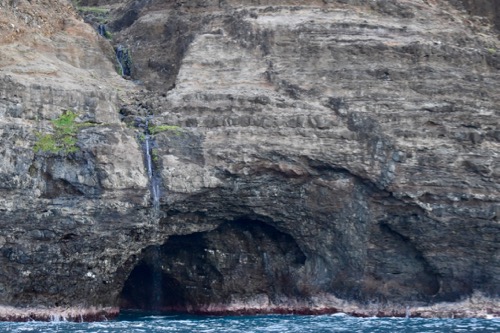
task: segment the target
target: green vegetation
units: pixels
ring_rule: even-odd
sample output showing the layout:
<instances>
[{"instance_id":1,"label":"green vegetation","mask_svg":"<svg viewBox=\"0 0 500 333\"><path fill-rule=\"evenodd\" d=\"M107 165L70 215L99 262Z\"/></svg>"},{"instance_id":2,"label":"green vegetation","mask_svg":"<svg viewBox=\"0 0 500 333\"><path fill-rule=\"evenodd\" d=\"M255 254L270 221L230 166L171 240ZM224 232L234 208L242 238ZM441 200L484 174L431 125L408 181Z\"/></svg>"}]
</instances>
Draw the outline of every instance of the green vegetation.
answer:
<instances>
[{"instance_id":1,"label":"green vegetation","mask_svg":"<svg viewBox=\"0 0 500 333\"><path fill-rule=\"evenodd\" d=\"M104 34L104 37L107 39L111 40L113 37L111 33L107 30L106 30Z\"/></svg>"},{"instance_id":2,"label":"green vegetation","mask_svg":"<svg viewBox=\"0 0 500 333\"><path fill-rule=\"evenodd\" d=\"M77 6L78 11L79 11L86 14L102 15L106 15L108 14L110 10L106 8L90 6Z\"/></svg>"},{"instance_id":3,"label":"green vegetation","mask_svg":"<svg viewBox=\"0 0 500 333\"><path fill-rule=\"evenodd\" d=\"M97 6L85 6L81 5L82 0L71 0L74 7L83 18L85 18L86 22L90 23L94 26L98 24L101 25L101 24L105 25L108 23L111 10L110 8ZM114 39L112 33L105 28L104 31L99 31L99 34L102 34L104 38L110 40Z\"/></svg>"},{"instance_id":4,"label":"green vegetation","mask_svg":"<svg viewBox=\"0 0 500 333\"><path fill-rule=\"evenodd\" d=\"M152 159L155 163L156 162L159 160L159 152L157 148L153 148L151 151Z\"/></svg>"},{"instance_id":5,"label":"green vegetation","mask_svg":"<svg viewBox=\"0 0 500 333\"><path fill-rule=\"evenodd\" d=\"M48 134L36 133L37 139L38 139L33 148L36 153L40 152L61 153L65 155L79 151L77 144L77 132L80 127L90 125L87 123L80 125L74 122L78 115L71 111L66 111L59 117L51 121L54 129L54 134Z\"/></svg>"},{"instance_id":6,"label":"green vegetation","mask_svg":"<svg viewBox=\"0 0 500 333\"><path fill-rule=\"evenodd\" d=\"M487 49L490 54L495 54L496 53L496 49L492 48L489 48Z\"/></svg>"},{"instance_id":7,"label":"green vegetation","mask_svg":"<svg viewBox=\"0 0 500 333\"><path fill-rule=\"evenodd\" d=\"M139 133L138 135L138 139L140 143L144 143L146 139L146 137L144 133Z\"/></svg>"},{"instance_id":8,"label":"green vegetation","mask_svg":"<svg viewBox=\"0 0 500 333\"><path fill-rule=\"evenodd\" d=\"M93 22L105 23L108 19L110 11L110 9L108 8L96 6L82 6L80 0L71 0L75 8L80 14L80 15L85 16L91 17ZM107 36L104 37L108 38Z\"/></svg>"},{"instance_id":9,"label":"green vegetation","mask_svg":"<svg viewBox=\"0 0 500 333\"><path fill-rule=\"evenodd\" d=\"M149 132L153 135L157 134L157 133L169 131L174 133L175 134L180 134L182 130L181 127L173 125L156 125L158 126L153 126L149 127Z\"/></svg>"}]
</instances>

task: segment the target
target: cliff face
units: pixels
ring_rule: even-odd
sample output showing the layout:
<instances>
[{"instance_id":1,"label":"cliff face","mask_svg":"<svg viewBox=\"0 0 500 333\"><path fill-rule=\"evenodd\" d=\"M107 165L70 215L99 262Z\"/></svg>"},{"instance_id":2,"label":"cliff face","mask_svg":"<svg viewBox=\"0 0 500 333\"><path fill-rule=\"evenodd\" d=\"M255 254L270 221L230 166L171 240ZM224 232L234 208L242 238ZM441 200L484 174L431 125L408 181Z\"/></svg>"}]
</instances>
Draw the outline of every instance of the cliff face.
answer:
<instances>
[{"instance_id":1,"label":"cliff face","mask_svg":"<svg viewBox=\"0 0 500 333\"><path fill-rule=\"evenodd\" d=\"M223 1L108 1L113 42L127 46L132 54L134 83L116 75L111 45L81 21L65 2L0 2L6 14L0 22L0 79L2 227L0 233L0 294L3 305L21 308L82 307L84 315L95 315L87 308L116 306L204 312L341 311L373 315L364 304L378 302L380 314L402 314L408 304L416 315L448 314L451 310L425 307L443 301L457 301L482 293L492 300L468 304L468 310L455 309L458 315L484 315L498 310L500 275L499 98L500 43L483 19L473 18L444 1ZM50 122L69 108L79 114L76 154L33 152L38 133L53 132ZM3 316L22 316L42 310L8 309ZM159 182L159 208L154 208L150 184ZM151 178L148 174L144 140L151 144ZM146 134L146 116L152 141Z\"/></svg>"},{"instance_id":2,"label":"cliff face","mask_svg":"<svg viewBox=\"0 0 500 333\"><path fill-rule=\"evenodd\" d=\"M468 11L472 16L475 16L475 19L479 19L488 18L490 22L482 21L485 23L494 25L498 31L500 28L500 4L498 1L492 0L477 1L471 0L450 0L450 2L460 9L464 9Z\"/></svg>"},{"instance_id":3,"label":"cliff face","mask_svg":"<svg viewBox=\"0 0 500 333\"><path fill-rule=\"evenodd\" d=\"M99 261L99 271L109 271L103 275L114 275L116 270L112 263L114 256L128 246L126 241L119 245L116 236L120 228L130 224L138 226L145 223L144 213L136 209L145 203L148 179L143 170L142 155L134 133L121 125L118 116L121 94L131 89L133 85L117 76L113 63L114 56L112 47L96 35L92 28L79 19L69 3L62 1L1 1L0 70L0 114L1 152L0 183L1 199L0 266L0 298L3 306L38 307L108 305L100 300L100 293L108 278L96 280L88 274ZM54 131L50 121L68 110L73 110L79 115L78 122L87 125L78 130L79 151L70 155L51 153L34 153L33 146L38 141L37 136ZM29 313L6 310L2 317L17 316L29 318ZM120 216L128 216L124 224L119 224ZM117 245L108 247L108 241Z\"/></svg>"}]
</instances>

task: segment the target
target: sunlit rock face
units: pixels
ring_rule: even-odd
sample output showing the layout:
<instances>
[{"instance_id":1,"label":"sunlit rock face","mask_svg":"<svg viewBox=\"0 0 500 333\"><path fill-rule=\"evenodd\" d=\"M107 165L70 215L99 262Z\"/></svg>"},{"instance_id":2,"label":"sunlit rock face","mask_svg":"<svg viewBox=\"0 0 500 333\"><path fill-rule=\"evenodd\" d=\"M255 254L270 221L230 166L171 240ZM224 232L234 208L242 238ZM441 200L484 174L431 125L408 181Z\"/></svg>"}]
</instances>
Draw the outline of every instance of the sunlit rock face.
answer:
<instances>
[{"instance_id":1,"label":"sunlit rock face","mask_svg":"<svg viewBox=\"0 0 500 333\"><path fill-rule=\"evenodd\" d=\"M497 311L500 280L499 231L500 202L499 169L500 42L485 20L474 18L444 1L92 1L82 5L104 5L111 9L107 26L113 36L112 42L100 37L64 2L46 0L42 3L0 1L4 14L0 26L10 30L0 38L0 130L2 143L0 173L2 224L0 232L0 294L3 305L18 307L110 307L115 314L115 306L214 313L235 312L349 311L366 314L362 304L375 303L398 309L458 300L481 293L494 299L469 311L468 315ZM78 114L77 153L34 153L37 134L54 131L50 121L70 109ZM151 158L161 193L159 210L153 207L145 162L144 137L152 134ZM127 46L133 58L131 81L117 75L112 44Z\"/></svg>"}]
</instances>

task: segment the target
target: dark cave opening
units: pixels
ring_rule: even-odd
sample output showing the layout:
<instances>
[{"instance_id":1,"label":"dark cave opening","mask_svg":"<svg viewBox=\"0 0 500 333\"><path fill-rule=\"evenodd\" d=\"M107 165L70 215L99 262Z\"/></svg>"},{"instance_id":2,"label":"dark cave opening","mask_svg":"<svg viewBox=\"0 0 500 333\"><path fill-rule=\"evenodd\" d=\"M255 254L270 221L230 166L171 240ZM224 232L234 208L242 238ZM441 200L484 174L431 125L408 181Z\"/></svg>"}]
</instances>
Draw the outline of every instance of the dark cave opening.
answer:
<instances>
[{"instance_id":1,"label":"dark cave opening","mask_svg":"<svg viewBox=\"0 0 500 333\"><path fill-rule=\"evenodd\" d=\"M124 309L138 309L148 311L161 311L163 307L169 308L180 307L183 309L185 302L180 283L153 265L141 261L133 270L127 280L122 291L120 302L120 307Z\"/></svg>"},{"instance_id":2,"label":"dark cave opening","mask_svg":"<svg viewBox=\"0 0 500 333\"><path fill-rule=\"evenodd\" d=\"M120 298L120 308L127 309L167 312L201 312L209 306L227 304L236 299L244 301L258 295L264 295L271 300L291 296L299 296L301 292L299 285L301 270L305 263L306 257L292 237L263 222L249 219L240 219L235 221L224 223L212 231L180 236L171 236L162 246L152 246L145 249L140 260L129 275L124 285Z\"/></svg>"},{"instance_id":3,"label":"dark cave opening","mask_svg":"<svg viewBox=\"0 0 500 333\"><path fill-rule=\"evenodd\" d=\"M306 304L319 295L328 293L342 299L363 302L431 302L439 298L440 279L425 258L412 243L385 223L374 225L371 231L370 248L364 259L362 272L352 269L353 262L348 260L333 261L335 253L330 253L330 262L309 251L307 257L291 235L279 230L265 222L247 218L221 223L215 230L184 235L172 236L163 244L144 249L138 261L126 280L119 299L119 306L125 310L135 310L208 314L232 313L224 310L234 304L243 309L257 299L268 305L287 308L287 304Z\"/></svg>"}]
</instances>

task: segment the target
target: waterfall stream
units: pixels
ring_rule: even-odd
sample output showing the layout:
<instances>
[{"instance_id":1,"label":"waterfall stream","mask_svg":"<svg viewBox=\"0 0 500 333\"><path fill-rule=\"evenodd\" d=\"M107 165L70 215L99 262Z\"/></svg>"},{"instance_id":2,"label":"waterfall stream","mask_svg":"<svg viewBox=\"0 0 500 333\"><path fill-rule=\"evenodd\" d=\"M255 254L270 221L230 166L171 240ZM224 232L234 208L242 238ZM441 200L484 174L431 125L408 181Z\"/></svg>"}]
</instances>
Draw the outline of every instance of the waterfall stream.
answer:
<instances>
[{"instance_id":1,"label":"waterfall stream","mask_svg":"<svg viewBox=\"0 0 500 333\"><path fill-rule=\"evenodd\" d=\"M158 247L153 248L153 252L152 257L153 261L152 292L151 298L150 300L152 309L157 310L161 310L163 302L163 272L161 262L161 246L156 246Z\"/></svg>"},{"instance_id":2,"label":"waterfall stream","mask_svg":"<svg viewBox=\"0 0 500 333\"><path fill-rule=\"evenodd\" d=\"M154 169L153 158L153 150L155 143L153 138L150 134L149 129L149 118L146 118L145 127L144 146L144 150L147 169L148 179L149 179L151 195L155 212L158 212L159 208L160 200L160 184L158 178Z\"/></svg>"},{"instance_id":3,"label":"waterfall stream","mask_svg":"<svg viewBox=\"0 0 500 333\"><path fill-rule=\"evenodd\" d=\"M152 161L151 146L150 141L151 139L149 134L146 134L145 137L145 143L146 149L145 149L147 164L148 178L151 180L153 176L152 169Z\"/></svg>"},{"instance_id":4,"label":"waterfall stream","mask_svg":"<svg viewBox=\"0 0 500 333\"><path fill-rule=\"evenodd\" d=\"M121 45L118 45L115 50L115 52L120 72L119 74L124 77L127 77L131 75L131 65L132 63L129 50L125 47Z\"/></svg>"},{"instance_id":5,"label":"waterfall stream","mask_svg":"<svg viewBox=\"0 0 500 333\"><path fill-rule=\"evenodd\" d=\"M120 44L115 47L115 53L116 59L118 66L119 74L123 77L127 77L131 76L131 72L132 62L130 52L128 48ZM107 39L111 39L110 34L107 29L105 24L98 24L97 31L99 35Z\"/></svg>"},{"instance_id":6,"label":"waterfall stream","mask_svg":"<svg viewBox=\"0 0 500 333\"><path fill-rule=\"evenodd\" d=\"M99 24L98 27L98 31L99 35L106 38L106 31L107 33L106 29L106 26L103 24Z\"/></svg>"},{"instance_id":7,"label":"waterfall stream","mask_svg":"<svg viewBox=\"0 0 500 333\"><path fill-rule=\"evenodd\" d=\"M149 181L151 196L153 204L153 217L155 218L159 216L160 206L160 192L159 179L156 174L153 161L154 156L153 151L155 143L152 135L150 135L149 126L149 119L146 117L143 148L144 148L145 161ZM149 300L151 309L160 310L163 302L163 293L162 289L163 279L163 274L161 264L161 250L160 246L152 248L152 283L151 294Z\"/></svg>"},{"instance_id":8,"label":"waterfall stream","mask_svg":"<svg viewBox=\"0 0 500 333\"><path fill-rule=\"evenodd\" d=\"M145 118L144 124L140 125L144 129L143 136L142 145L144 152L145 164L147 171L153 208L153 219L159 217L160 211L160 178L155 167L155 155L154 151L156 144L154 137L151 133L150 128L150 119L153 117L150 115ZM163 272L161 264L161 247L157 246L152 248L152 283L151 294L149 300L151 308L157 310L161 309L163 301Z\"/></svg>"}]
</instances>

